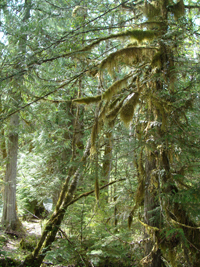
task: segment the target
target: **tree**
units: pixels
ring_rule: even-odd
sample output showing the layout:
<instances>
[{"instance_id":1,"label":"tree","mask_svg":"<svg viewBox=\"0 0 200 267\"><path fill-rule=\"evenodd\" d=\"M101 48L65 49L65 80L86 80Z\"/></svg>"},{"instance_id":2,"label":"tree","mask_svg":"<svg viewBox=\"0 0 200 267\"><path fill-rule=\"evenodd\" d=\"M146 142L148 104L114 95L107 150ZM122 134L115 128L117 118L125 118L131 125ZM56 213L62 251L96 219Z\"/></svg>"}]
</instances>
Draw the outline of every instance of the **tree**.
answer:
<instances>
[{"instance_id":1,"label":"tree","mask_svg":"<svg viewBox=\"0 0 200 267\"><path fill-rule=\"evenodd\" d=\"M6 171L4 183L4 197L3 201L4 205L3 208L2 225L8 229L15 230L19 227L19 220L17 215L16 192L17 163L18 145L19 118L18 112L15 114L11 115L10 119L10 123L8 131L9 131L8 136L8 147L7 158ZM24 85L21 77L9 85L12 86L10 94L11 94L12 104L17 109L21 101L20 87ZM19 43L17 52L21 53L22 57L21 60L25 62L26 45L27 35L23 34ZM27 0L24 6L24 15L22 20L22 24L27 22L30 17L30 7L31 3ZM4 10L5 16L6 21L10 15L7 7L5 4Z\"/></svg>"},{"instance_id":2,"label":"tree","mask_svg":"<svg viewBox=\"0 0 200 267\"><path fill-rule=\"evenodd\" d=\"M182 99L181 107L176 107L177 97L181 92L185 92L185 82L189 88L192 89L191 84L193 77L183 78L184 84L178 84L176 80L183 77L180 71L180 65L184 62L185 72L187 69L188 60L183 61L183 57L179 58L179 54L182 49L184 37L186 30L187 20L181 19L184 16L185 8L183 1L176 3L161 1L157 1L156 3L145 1L145 5L141 2L135 4L135 13L138 6L144 13L147 19L146 22L141 22L139 25L148 29L143 31L139 29L120 33L110 37L130 36L144 46L131 44L126 47L111 53L108 57L104 59L100 65L100 72L106 69L113 73L118 69L122 73L119 64L124 64L134 66L131 73L116 82L112 85L100 96L75 100L75 102L88 104L103 99L106 101L104 108L114 101L116 93L121 96L113 109L107 109L107 118L109 118L109 114L115 115L119 112L122 119L127 126L132 120L135 110L140 118L139 123L135 121L135 132L138 140L141 144L141 153L136 162L139 185L136 195L136 205L131 213L131 217L138 205L144 204L144 223L147 233L151 238L145 246L146 256L143 260L144 266L165 266L162 256L163 249L169 241L164 234L169 226L169 221L176 219L178 225L183 227L182 232L175 229L173 230L178 237L173 240L174 236L173 234L170 240L171 243L167 245L170 251L181 242L185 246L184 242L184 237L196 247L196 252L193 251L193 258L189 258L187 250L184 250L186 259L190 265L199 266L198 245L188 229L192 227L193 231L197 231L195 236L199 236L196 225L188 216L186 210L182 205L173 200L180 190L173 179L173 173L176 172L171 165L170 159L174 147L182 147L182 145L172 141L171 130L175 136L175 133L180 136L184 133L180 132L180 128L170 122L180 121L181 127L185 127L185 122L182 116L186 117L186 113L190 110L189 102L191 104L193 100L189 89ZM180 24L185 31L180 33L176 26ZM125 87L129 91L126 96L122 90ZM174 25L174 21L169 14L173 14L177 25ZM166 199L171 196L169 202L166 207ZM132 7L124 5L125 8L132 9ZM177 35L182 41L177 41ZM92 44L94 45L98 44L98 41ZM145 39L148 42L144 45Z\"/></svg>"},{"instance_id":3,"label":"tree","mask_svg":"<svg viewBox=\"0 0 200 267\"><path fill-rule=\"evenodd\" d=\"M4 203L2 220L2 224L6 226L6 228L14 230L16 230L18 222L17 212L16 207L16 182L17 168L16 164L17 160L18 140L18 134L16 133L16 129L18 129L18 125L19 121L18 115L13 115L13 116L10 120L10 124L12 128L12 132L10 132L9 138L8 151L8 155L7 159L8 161L6 168L6 174L4 182L5 183L3 204Z\"/></svg>"}]
</instances>

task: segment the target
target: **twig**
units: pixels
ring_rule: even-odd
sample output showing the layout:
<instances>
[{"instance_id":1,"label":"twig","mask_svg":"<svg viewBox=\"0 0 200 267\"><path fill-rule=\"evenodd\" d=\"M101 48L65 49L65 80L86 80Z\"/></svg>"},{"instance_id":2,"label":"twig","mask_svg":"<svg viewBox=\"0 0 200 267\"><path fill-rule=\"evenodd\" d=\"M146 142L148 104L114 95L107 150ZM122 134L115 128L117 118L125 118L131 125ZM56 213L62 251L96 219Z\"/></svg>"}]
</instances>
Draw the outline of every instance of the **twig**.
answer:
<instances>
[{"instance_id":1,"label":"twig","mask_svg":"<svg viewBox=\"0 0 200 267\"><path fill-rule=\"evenodd\" d=\"M25 208L21 208L27 211L29 213L34 217L40 220L41 219L29 211Z\"/></svg>"}]
</instances>

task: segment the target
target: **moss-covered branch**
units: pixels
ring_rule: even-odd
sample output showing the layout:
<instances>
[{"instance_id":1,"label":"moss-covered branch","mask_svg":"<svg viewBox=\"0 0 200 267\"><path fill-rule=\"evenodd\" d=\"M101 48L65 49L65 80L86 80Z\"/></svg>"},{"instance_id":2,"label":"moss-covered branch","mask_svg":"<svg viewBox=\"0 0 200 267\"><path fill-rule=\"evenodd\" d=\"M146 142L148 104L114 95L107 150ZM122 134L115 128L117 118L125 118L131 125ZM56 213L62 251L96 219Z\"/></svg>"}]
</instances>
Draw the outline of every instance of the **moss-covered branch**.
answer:
<instances>
[{"instance_id":1,"label":"moss-covered branch","mask_svg":"<svg viewBox=\"0 0 200 267\"><path fill-rule=\"evenodd\" d=\"M122 78L123 79L118 80L111 85L105 92L100 95L89 97L80 98L76 99L73 100L74 103L83 104L88 104L86 105L93 103L99 102L102 100L110 100L114 94L120 91L124 88L127 87L128 81L128 79L133 75L129 74Z\"/></svg>"},{"instance_id":2,"label":"moss-covered branch","mask_svg":"<svg viewBox=\"0 0 200 267\"><path fill-rule=\"evenodd\" d=\"M97 40L93 42L87 46L80 50L83 51L88 51L90 50L103 41L109 40L112 39L128 37L137 41L140 42L147 40L151 40L155 38L158 35L156 31L150 30L146 30L132 29L134 30L129 30L115 34L111 34L107 36L100 38Z\"/></svg>"}]
</instances>

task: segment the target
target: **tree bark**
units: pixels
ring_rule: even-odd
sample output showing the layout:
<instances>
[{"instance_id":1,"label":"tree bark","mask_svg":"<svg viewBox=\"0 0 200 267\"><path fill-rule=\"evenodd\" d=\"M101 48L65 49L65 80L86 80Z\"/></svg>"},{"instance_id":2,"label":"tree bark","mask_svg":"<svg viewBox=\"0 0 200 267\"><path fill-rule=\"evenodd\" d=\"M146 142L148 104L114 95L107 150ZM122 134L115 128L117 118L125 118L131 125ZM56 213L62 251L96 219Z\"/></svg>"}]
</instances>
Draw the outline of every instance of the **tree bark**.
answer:
<instances>
[{"instance_id":1,"label":"tree bark","mask_svg":"<svg viewBox=\"0 0 200 267\"><path fill-rule=\"evenodd\" d=\"M112 145L113 147L112 140L112 134L111 130L108 130L105 135L105 148L104 153L103 166L102 177L105 182L110 182L110 174L112 166ZM112 196L111 189L108 188L108 193L106 198L107 202L112 201Z\"/></svg>"},{"instance_id":2,"label":"tree bark","mask_svg":"<svg viewBox=\"0 0 200 267\"><path fill-rule=\"evenodd\" d=\"M144 248L146 257L143 260L143 266L148 267L160 267L165 266L165 265L162 260L162 255L161 250L157 247L156 232L154 227L159 228L161 223L161 215L159 209L158 195L157 192L158 188L152 183L152 179L157 179L156 175L152 173L155 172L156 168L156 160L155 155L151 152L150 151L147 155L145 165L145 181L144 204L144 220L145 224L149 226L148 233L146 228L145 230L145 238L149 237L150 234L151 238L151 239L145 243L145 247ZM151 177L154 176L153 178Z\"/></svg>"},{"instance_id":3,"label":"tree bark","mask_svg":"<svg viewBox=\"0 0 200 267\"><path fill-rule=\"evenodd\" d=\"M16 208L16 187L17 165L18 143L18 137L19 119L18 114L15 114L11 116L10 121L10 132L8 138L8 151L6 168L6 172L4 181L4 185L3 204L4 202L3 208L2 225L8 230L16 230L18 225L18 220Z\"/></svg>"}]
</instances>

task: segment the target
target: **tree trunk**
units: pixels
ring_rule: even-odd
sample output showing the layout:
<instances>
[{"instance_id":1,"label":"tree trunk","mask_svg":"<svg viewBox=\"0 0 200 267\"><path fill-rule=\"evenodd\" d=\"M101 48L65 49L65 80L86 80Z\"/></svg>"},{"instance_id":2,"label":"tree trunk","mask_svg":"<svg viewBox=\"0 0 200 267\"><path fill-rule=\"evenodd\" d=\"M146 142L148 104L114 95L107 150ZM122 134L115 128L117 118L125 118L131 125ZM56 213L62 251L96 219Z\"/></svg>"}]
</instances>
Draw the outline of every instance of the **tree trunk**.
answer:
<instances>
[{"instance_id":1,"label":"tree trunk","mask_svg":"<svg viewBox=\"0 0 200 267\"><path fill-rule=\"evenodd\" d=\"M3 208L2 225L6 227L7 230L16 230L16 229L18 225L18 220L16 208L16 184L17 168L17 164L18 142L18 137L19 119L18 114L15 114L11 116L10 121L10 132L8 138L8 150L5 179L3 199Z\"/></svg>"},{"instance_id":2,"label":"tree trunk","mask_svg":"<svg viewBox=\"0 0 200 267\"><path fill-rule=\"evenodd\" d=\"M106 132L105 143L104 157L103 162L103 168L102 175L103 181L108 182L110 182L110 174L112 166L112 134L111 130L109 130ZM106 198L107 202L112 201L111 188L108 188L108 194Z\"/></svg>"},{"instance_id":3,"label":"tree trunk","mask_svg":"<svg viewBox=\"0 0 200 267\"><path fill-rule=\"evenodd\" d=\"M149 235L152 239L146 242L144 247L146 256L143 260L143 265L146 267L160 267L165 266L165 265L162 260L161 256L162 256L161 250L157 247L156 242L156 232L154 227L159 228L161 223L161 215L159 209L158 195L157 192L158 188L152 183L152 179L157 179L156 175L152 173L156 170L156 159L152 152L150 152L146 159L145 166L145 181L144 204L144 220L145 224L149 226L148 233L146 228L145 230L145 238L149 237Z\"/></svg>"},{"instance_id":4,"label":"tree trunk","mask_svg":"<svg viewBox=\"0 0 200 267\"><path fill-rule=\"evenodd\" d=\"M191 219L187 213L184 205L180 203L176 202L172 200L169 207L165 207L167 208L167 214L168 218L170 218L176 222L177 226L178 229L182 228L184 234L186 238L185 240L183 239L174 240L172 239L171 245L171 249L172 249L181 242L183 247L183 249L187 263L188 266L199 267L200 265L200 242L199 244L200 237L200 233L198 225L194 222ZM170 167L168 158L166 152L162 152L162 164L165 170L164 181L164 182L166 186L170 176L169 174L170 172ZM165 188L164 192L165 192L166 195L172 194L170 195L174 196L179 193L177 192L179 191L177 187L174 182L170 182ZM188 245L189 248L185 247Z\"/></svg>"}]
</instances>

